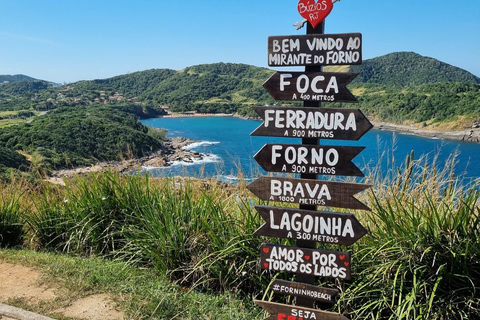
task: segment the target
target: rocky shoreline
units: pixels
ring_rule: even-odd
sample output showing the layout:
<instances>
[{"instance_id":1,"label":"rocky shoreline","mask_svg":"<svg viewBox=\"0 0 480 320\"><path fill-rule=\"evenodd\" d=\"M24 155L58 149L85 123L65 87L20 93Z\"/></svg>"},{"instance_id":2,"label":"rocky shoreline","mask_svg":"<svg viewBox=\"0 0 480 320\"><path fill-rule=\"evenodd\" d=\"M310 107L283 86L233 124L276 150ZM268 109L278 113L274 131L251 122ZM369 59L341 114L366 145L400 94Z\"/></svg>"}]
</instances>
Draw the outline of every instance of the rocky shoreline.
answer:
<instances>
[{"instance_id":1,"label":"rocky shoreline","mask_svg":"<svg viewBox=\"0 0 480 320\"><path fill-rule=\"evenodd\" d=\"M63 179L66 178L72 178L76 176L96 172L101 172L113 169L121 173L131 172L132 171L141 169L143 167L167 167L172 163L176 161L191 162L203 159L205 155L192 151L186 149L187 146L199 141L197 141L181 137L176 137L174 138L166 138L161 149L152 154L141 158L118 161L97 162L93 165L86 167L79 167L75 168L58 170L53 172L47 180L48 181L55 184L64 184Z\"/></svg>"},{"instance_id":2,"label":"rocky shoreline","mask_svg":"<svg viewBox=\"0 0 480 320\"><path fill-rule=\"evenodd\" d=\"M442 131L427 129L419 128L414 126L398 125L389 123L379 122L372 122L374 129L381 130L397 132L405 133L428 138L432 138L449 140L469 142L480 143L480 128L474 127L465 130L457 131Z\"/></svg>"}]
</instances>

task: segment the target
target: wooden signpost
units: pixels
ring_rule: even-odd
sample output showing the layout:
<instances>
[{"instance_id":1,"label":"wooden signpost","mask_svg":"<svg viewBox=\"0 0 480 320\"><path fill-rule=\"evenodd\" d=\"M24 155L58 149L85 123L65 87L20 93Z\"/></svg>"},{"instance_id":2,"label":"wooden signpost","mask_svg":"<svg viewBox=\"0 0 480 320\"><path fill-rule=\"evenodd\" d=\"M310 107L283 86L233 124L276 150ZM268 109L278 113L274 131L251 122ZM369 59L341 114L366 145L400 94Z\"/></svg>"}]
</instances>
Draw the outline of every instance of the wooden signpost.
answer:
<instances>
[{"instance_id":1,"label":"wooden signpost","mask_svg":"<svg viewBox=\"0 0 480 320\"><path fill-rule=\"evenodd\" d=\"M262 206L255 207L265 222L254 235L296 240L296 247L267 244L262 245L260 253L262 270L296 273L296 282L275 280L269 288L275 293L295 297L295 306L255 300L255 303L271 314L266 320L304 320L308 319L345 320L343 315L311 308L315 301L334 303L338 290L314 286L316 277L348 280L351 276L351 253L317 249L316 243L352 245L368 232L352 214L316 210L318 206L371 210L354 196L372 185L318 180L319 175L364 177L352 161L365 147L320 146L320 139L358 140L373 126L359 109L344 109L322 108L321 102L359 102L346 87L359 74L349 73L323 72L322 66L333 65L356 65L362 63L362 35L358 33L336 34L324 34L324 20L332 10L336 0L299 0L297 7L299 14L307 20L294 25L299 29L308 21L307 35L272 36L268 38L268 65L274 67L305 66L305 72L277 72L263 84L265 88L276 101L303 101L303 107L254 107L255 111L265 121L250 135L301 138L301 144L267 144L253 157L265 171L298 174L297 178L275 177L261 177L246 187L261 200L299 204L299 209Z\"/></svg>"},{"instance_id":2,"label":"wooden signpost","mask_svg":"<svg viewBox=\"0 0 480 320\"><path fill-rule=\"evenodd\" d=\"M298 138L314 138L338 140L358 140L373 127L373 126L359 109L318 108L302 108L266 107L252 107L256 112L264 121L256 130L251 133L251 136L268 136Z\"/></svg>"},{"instance_id":3,"label":"wooden signpost","mask_svg":"<svg viewBox=\"0 0 480 320\"><path fill-rule=\"evenodd\" d=\"M366 229L357 221L354 215L346 213L324 212L317 212L288 208L282 208L262 206L255 206L257 210L266 223L257 230L253 235L301 240L305 240L343 245L352 245L367 233Z\"/></svg>"},{"instance_id":4,"label":"wooden signpost","mask_svg":"<svg viewBox=\"0 0 480 320\"><path fill-rule=\"evenodd\" d=\"M346 87L359 73L316 73L294 72L276 72L262 85L275 100L294 101L309 101L348 102L359 102Z\"/></svg>"}]
</instances>

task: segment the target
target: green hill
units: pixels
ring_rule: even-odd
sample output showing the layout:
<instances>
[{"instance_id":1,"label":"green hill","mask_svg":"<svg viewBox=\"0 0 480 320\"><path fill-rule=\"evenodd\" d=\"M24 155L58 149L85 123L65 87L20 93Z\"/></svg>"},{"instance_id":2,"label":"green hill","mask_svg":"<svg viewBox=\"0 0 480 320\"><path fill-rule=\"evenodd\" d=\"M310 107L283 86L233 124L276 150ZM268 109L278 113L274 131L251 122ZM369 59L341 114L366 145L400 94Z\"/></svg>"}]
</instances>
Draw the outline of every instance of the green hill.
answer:
<instances>
[{"instance_id":1,"label":"green hill","mask_svg":"<svg viewBox=\"0 0 480 320\"><path fill-rule=\"evenodd\" d=\"M357 82L381 84L388 86L397 86L404 87L414 85L418 85L449 82L464 82L480 84L480 78L462 69L450 65L433 58L425 57L413 52L396 52L371 59L365 60L362 65L350 67L350 71L360 73L356 80Z\"/></svg>"},{"instance_id":2,"label":"green hill","mask_svg":"<svg viewBox=\"0 0 480 320\"><path fill-rule=\"evenodd\" d=\"M5 82L21 82L19 81L27 82L31 81L35 81L39 80L25 75L19 74L15 75L0 75L0 84L2 84Z\"/></svg>"}]
</instances>

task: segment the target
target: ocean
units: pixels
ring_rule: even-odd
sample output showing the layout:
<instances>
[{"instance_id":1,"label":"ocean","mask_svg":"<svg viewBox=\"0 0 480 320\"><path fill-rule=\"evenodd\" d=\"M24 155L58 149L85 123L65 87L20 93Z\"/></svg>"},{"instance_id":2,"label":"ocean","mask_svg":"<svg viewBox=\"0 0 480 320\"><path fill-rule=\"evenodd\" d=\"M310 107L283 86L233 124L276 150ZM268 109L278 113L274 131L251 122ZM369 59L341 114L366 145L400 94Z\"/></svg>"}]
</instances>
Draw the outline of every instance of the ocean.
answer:
<instances>
[{"instance_id":1,"label":"ocean","mask_svg":"<svg viewBox=\"0 0 480 320\"><path fill-rule=\"evenodd\" d=\"M233 117L183 117L179 118L158 118L142 120L143 124L148 126L167 129L169 137L176 137L180 136L192 139L199 142L188 146L191 150L204 154L203 160L191 163L182 161L172 163L169 167L161 168L143 168L154 176L170 176L179 175L197 177L212 177L223 181L235 183L241 175L242 179L252 180L265 173L252 157L267 143L301 144L301 140L297 138L258 137L249 135L263 122L255 120L246 120ZM474 143L426 138L395 132L372 129L358 141L326 140L321 140L321 145L349 146L356 146L367 147L353 161L364 173L370 168L381 166L382 170L388 170L402 165L413 150L414 159L424 159L430 166L434 165L441 170L452 154L457 154L454 170L456 176L463 177L467 182L480 178L480 144Z\"/></svg>"}]
</instances>

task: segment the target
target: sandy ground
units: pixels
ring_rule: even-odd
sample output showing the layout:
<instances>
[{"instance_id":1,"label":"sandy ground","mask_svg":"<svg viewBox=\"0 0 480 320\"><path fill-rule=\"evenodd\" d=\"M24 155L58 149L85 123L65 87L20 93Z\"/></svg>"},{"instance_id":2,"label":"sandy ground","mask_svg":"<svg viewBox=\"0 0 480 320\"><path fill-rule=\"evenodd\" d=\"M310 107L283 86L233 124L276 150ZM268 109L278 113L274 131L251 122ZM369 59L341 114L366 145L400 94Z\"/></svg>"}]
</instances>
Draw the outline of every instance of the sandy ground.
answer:
<instances>
[{"instance_id":1,"label":"sandy ground","mask_svg":"<svg viewBox=\"0 0 480 320\"><path fill-rule=\"evenodd\" d=\"M0 261L0 302L9 305L9 301L16 299L20 299L29 305L42 305L54 302L57 297L61 294L57 287L47 286L41 283L41 274L35 270L24 266L7 263ZM69 317L77 319L100 320L108 319L111 320L119 320L124 319L123 313L117 310L115 304L109 296L104 294L97 294L82 298L72 302L68 307L58 309L53 312ZM13 318L8 318L0 315L0 320L10 320Z\"/></svg>"}]
</instances>

